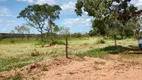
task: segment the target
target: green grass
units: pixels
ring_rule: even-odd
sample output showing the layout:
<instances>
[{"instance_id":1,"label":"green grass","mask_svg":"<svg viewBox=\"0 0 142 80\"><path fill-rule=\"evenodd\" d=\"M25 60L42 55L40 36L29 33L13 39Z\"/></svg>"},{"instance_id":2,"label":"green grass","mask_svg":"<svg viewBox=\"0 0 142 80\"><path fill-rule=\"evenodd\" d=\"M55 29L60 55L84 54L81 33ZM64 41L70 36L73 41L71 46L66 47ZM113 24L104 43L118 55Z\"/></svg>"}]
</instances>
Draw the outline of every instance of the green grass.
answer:
<instances>
[{"instance_id":1,"label":"green grass","mask_svg":"<svg viewBox=\"0 0 142 80\"><path fill-rule=\"evenodd\" d=\"M104 56L108 54L107 53L103 51L102 51L99 49L93 49L84 53L75 54L78 56L82 58L86 56L91 57L102 58L106 57Z\"/></svg>"},{"instance_id":2,"label":"green grass","mask_svg":"<svg viewBox=\"0 0 142 80\"><path fill-rule=\"evenodd\" d=\"M141 56L140 54L121 54L121 56L120 54L121 58L135 58Z\"/></svg>"},{"instance_id":3,"label":"green grass","mask_svg":"<svg viewBox=\"0 0 142 80\"><path fill-rule=\"evenodd\" d=\"M30 57L26 58L19 57L21 58L16 57L14 58L15 57L10 57L0 58L0 71L8 71L14 68L20 68L26 65L36 62L43 60L43 56L39 56L41 57L31 57L29 58Z\"/></svg>"},{"instance_id":4,"label":"green grass","mask_svg":"<svg viewBox=\"0 0 142 80\"><path fill-rule=\"evenodd\" d=\"M105 44L105 41L102 39L98 39L100 40L97 40L96 44Z\"/></svg>"},{"instance_id":5,"label":"green grass","mask_svg":"<svg viewBox=\"0 0 142 80\"><path fill-rule=\"evenodd\" d=\"M109 47L105 47L100 49L99 48L97 49L93 49L88 51L84 53L75 54L78 56L82 58L85 56L94 57L99 58L103 58L108 54L116 54L121 51L126 50L128 50L130 48L119 46L118 45L116 49L114 46L107 46Z\"/></svg>"},{"instance_id":6,"label":"green grass","mask_svg":"<svg viewBox=\"0 0 142 80\"><path fill-rule=\"evenodd\" d=\"M65 41L61 40L54 40L52 43L54 44L65 45Z\"/></svg>"},{"instance_id":7,"label":"green grass","mask_svg":"<svg viewBox=\"0 0 142 80\"><path fill-rule=\"evenodd\" d=\"M65 54L65 45L58 45L60 44L64 44L65 40L65 39L60 40L56 40L56 44L57 43L59 44L49 47L41 47L42 44L46 44L49 42L45 43L41 43L40 41L36 40L18 40L14 42L16 43L11 43L9 39L5 39L5 40L0 41L0 71L8 71L14 68L20 68L26 65L40 61L44 59L50 58L54 58L60 56L64 56ZM120 51L126 50L130 48L129 45L135 46L137 45L135 40L134 39L130 39L118 40L117 43L119 46L118 45L116 50L114 46L113 47L114 41L112 40L103 40L106 42L103 44L97 44L97 40L99 40L104 39L101 37L95 37L91 38L69 38L69 46L68 44L69 50L69 55L75 55L79 56L83 58L85 56L101 58L106 58L104 57L110 53L116 53Z\"/></svg>"},{"instance_id":8,"label":"green grass","mask_svg":"<svg viewBox=\"0 0 142 80\"><path fill-rule=\"evenodd\" d=\"M103 48L100 50L107 52L108 53L117 54L118 52L130 49L129 47L118 46L114 47L116 46L108 46Z\"/></svg>"},{"instance_id":9,"label":"green grass","mask_svg":"<svg viewBox=\"0 0 142 80\"><path fill-rule=\"evenodd\" d=\"M4 80L23 80L23 78L21 74L20 73L16 73L14 76L12 75L3 79Z\"/></svg>"}]
</instances>

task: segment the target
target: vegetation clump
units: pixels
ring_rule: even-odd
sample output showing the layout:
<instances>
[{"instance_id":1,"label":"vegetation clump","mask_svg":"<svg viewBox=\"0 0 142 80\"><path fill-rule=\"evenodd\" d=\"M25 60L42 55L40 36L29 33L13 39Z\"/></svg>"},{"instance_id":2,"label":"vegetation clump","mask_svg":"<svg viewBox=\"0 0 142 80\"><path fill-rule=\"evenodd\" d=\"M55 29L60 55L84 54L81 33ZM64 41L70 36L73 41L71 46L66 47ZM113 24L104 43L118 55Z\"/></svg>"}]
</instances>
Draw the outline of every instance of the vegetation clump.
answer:
<instances>
[{"instance_id":1,"label":"vegetation clump","mask_svg":"<svg viewBox=\"0 0 142 80\"><path fill-rule=\"evenodd\" d=\"M99 44L105 44L106 42L102 39L99 40L98 39L96 43Z\"/></svg>"},{"instance_id":2,"label":"vegetation clump","mask_svg":"<svg viewBox=\"0 0 142 80\"><path fill-rule=\"evenodd\" d=\"M31 52L31 56L33 57L41 55L40 54L40 52L35 49L33 49L35 50Z\"/></svg>"}]
</instances>

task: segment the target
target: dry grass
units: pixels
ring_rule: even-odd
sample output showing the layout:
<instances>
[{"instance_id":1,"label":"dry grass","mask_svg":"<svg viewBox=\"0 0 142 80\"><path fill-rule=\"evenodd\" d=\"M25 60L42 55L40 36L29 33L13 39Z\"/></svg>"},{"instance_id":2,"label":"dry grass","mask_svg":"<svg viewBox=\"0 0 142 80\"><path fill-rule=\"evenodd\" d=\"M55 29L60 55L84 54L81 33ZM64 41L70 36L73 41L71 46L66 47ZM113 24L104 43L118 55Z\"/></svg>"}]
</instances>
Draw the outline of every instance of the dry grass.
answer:
<instances>
[{"instance_id":1,"label":"dry grass","mask_svg":"<svg viewBox=\"0 0 142 80\"><path fill-rule=\"evenodd\" d=\"M23 43L19 44L0 44L0 71L11 70L13 68L19 67L23 67L25 65L39 61L40 61L46 58L51 58L59 56L63 56L65 53L65 45L56 45L49 47L43 47L40 45L35 45L35 43ZM101 40L104 38L98 37L97 38L81 39L70 40L69 43L69 54L71 55L81 53L79 54L84 53L95 48L103 48L107 46L111 46L115 43L114 42L113 40L103 40L106 42L103 44L98 44L95 42L101 39ZM118 45L123 45L121 46L129 47L131 45L136 46L136 40L132 39L126 39L122 40L118 40ZM38 53L38 55L32 56L31 53L35 53L35 55L37 51ZM33 51L37 50L36 51L36 52Z\"/></svg>"}]
</instances>

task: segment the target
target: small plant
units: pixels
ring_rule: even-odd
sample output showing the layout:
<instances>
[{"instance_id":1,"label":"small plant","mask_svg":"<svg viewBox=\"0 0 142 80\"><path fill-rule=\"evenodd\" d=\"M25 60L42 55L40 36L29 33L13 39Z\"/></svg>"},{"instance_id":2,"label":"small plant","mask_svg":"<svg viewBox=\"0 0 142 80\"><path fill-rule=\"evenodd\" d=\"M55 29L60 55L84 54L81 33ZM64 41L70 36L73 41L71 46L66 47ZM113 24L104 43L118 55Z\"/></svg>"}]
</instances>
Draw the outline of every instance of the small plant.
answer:
<instances>
[{"instance_id":1,"label":"small plant","mask_svg":"<svg viewBox=\"0 0 142 80\"><path fill-rule=\"evenodd\" d=\"M0 41L3 40L3 37L0 33Z\"/></svg>"},{"instance_id":2,"label":"small plant","mask_svg":"<svg viewBox=\"0 0 142 80\"><path fill-rule=\"evenodd\" d=\"M35 49L34 50L31 54L31 56L35 57L33 56L39 56L40 54L40 52Z\"/></svg>"},{"instance_id":3,"label":"small plant","mask_svg":"<svg viewBox=\"0 0 142 80\"><path fill-rule=\"evenodd\" d=\"M55 40L51 42L54 44L65 45L65 42L64 42L60 40Z\"/></svg>"},{"instance_id":4,"label":"small plant","mask_svg":"<svg viewBox=\"0 0 142 80\"><path fill-rule=\"evenodd\" d=\"M31 73L33 71L30 69L28 69L28 73Z\"/></svg>"},{"instance_id":5,"label":"small plant","mask_svg":"<svg viewBox=\"0 0 142 80\"><path fill-rule=\"evenodd\" d=\"M90 45L87 43L82 44L85 46L86 46Z\"/></svg>"},{"instance_id":6,"label":"small plant","mask_svg":"<svg viewBox=\"0 0 142 80\"><path fill-rule=\"evenodd\" d=\"M98 64L105 65L105 62L99 61L101 62L95 61L95 64Z\"/></svg>"},{"instance_id":7,"label":"small plant","mask_svg":"<svg viewBox=\"0 0 142 80\"><path fill-rule=\"evenodd\" d=\"M84 56L92 57L101 58L105 58L105 56L107 53L99 49L94 49L90 50L84 53L79 53L75 55L78 56L82 58L84 58Z\"/></svg>"},{"instance_id":8,"label":"small plant","mask_svg":"<svg viewBox=\"0 0 142 80\"><path fill-rule=\"evenodd\" d=\"M23 80L23 78L21 74L20 73L16 73L13 77L12 75L3 79L4 80Z\"/></svg>"},{"instance_id":9,"label":"small plant","mask_svg":"<svg viewBox=\"0 0 142 80\"><path fill-rule=\"evenodd\" d=\"M15 43L15 41L14 40L10 40L11 43Z\"/></svg>"},{"instance_id":10,"label":"small plant","mask_svg":"<svg viewBox=\"0 0 142 80\"><path fill-rule=\"evenodd\" d=\"M45 65L42 66L42 71L48 71L47 66Z\"/></svg>"},{"instance_id":11,"label":"small plant","mask_svg":"<svg viewBox=\"0 0 142 80\"><path fill-rule=\"evenodd\" d=\"M105 44L105 41L101 39L99 41L98 39L96 43L99 44Z\"/></svg>"}]
</instances>

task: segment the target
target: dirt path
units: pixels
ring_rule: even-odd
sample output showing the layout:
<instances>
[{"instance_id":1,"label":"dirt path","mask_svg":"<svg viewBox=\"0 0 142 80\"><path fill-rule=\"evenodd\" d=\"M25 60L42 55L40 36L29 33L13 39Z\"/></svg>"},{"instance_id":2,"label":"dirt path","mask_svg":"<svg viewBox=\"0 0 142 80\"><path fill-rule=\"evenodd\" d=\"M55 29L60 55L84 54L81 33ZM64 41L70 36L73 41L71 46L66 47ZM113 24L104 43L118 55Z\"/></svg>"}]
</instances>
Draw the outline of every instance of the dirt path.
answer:
<instances>
[{"instance_id":1,"label":"dirt path","mask_svg":"<svg viewBox=\"0 0 142 80\"><path fill-rule=\"evenodd\" d=\"M142 71L142 66L139 64L134 63L130 62L130 63L123 62L107 61L102 59L94 58L85 57L85 61L72 61L70 64L59 67L55 69L53 69L47 72L44 72L45 75L41 76L40 79L43 80L142 80L142 74L140 74Z\"/></svg>"}]
</instances>

